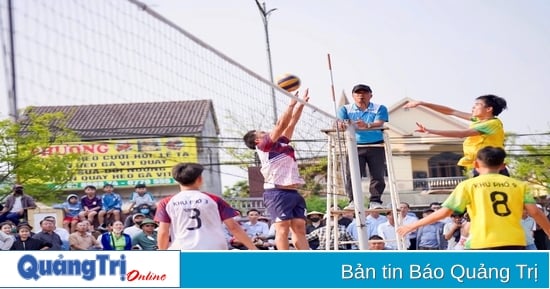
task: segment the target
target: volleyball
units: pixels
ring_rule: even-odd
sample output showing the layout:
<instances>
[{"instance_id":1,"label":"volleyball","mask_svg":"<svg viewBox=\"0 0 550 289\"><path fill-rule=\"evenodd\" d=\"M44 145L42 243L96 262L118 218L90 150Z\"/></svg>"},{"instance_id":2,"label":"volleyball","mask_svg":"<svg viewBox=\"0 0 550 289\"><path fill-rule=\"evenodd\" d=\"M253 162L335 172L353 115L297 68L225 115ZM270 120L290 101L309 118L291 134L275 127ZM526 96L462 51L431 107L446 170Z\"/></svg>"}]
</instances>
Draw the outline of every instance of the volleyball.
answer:
<instances>
[{"instance_id":1,"label":"volleyball","mask_svg":"<svg viewBox=\"0 0 550 289\"><path fill-rule=\"evenodd\" d=\"M300 80L297 76L290 74L283 74L277 78L277 85L288 92L292 92L296 90L300 87Z\"/></svg>"}]
</instances>

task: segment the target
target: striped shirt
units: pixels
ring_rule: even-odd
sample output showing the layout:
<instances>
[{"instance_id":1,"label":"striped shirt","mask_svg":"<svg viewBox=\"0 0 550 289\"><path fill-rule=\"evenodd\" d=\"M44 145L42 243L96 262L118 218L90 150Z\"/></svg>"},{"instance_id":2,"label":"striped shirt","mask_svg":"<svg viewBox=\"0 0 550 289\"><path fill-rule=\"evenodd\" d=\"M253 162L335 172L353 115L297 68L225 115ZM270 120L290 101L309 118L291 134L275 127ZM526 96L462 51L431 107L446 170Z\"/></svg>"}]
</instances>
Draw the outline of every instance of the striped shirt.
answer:
<instances>
[{"instance_id":1,"label":"striped shirt","mask_svg":"<svg viewBox=\"0 0 550 289\"><path fill-rule=\"evenodd\" d=\"M266 183L266 187L273 187L276 185L284 186L299 185L306 183L299 175L298 165L296 161L294 148L289 144L290 140L282 135L276 142L273 142L268 134L266 134L257 146L257 151L261 164L261 171L264 177L264 182Z\"/></svg>"}]
</instances>

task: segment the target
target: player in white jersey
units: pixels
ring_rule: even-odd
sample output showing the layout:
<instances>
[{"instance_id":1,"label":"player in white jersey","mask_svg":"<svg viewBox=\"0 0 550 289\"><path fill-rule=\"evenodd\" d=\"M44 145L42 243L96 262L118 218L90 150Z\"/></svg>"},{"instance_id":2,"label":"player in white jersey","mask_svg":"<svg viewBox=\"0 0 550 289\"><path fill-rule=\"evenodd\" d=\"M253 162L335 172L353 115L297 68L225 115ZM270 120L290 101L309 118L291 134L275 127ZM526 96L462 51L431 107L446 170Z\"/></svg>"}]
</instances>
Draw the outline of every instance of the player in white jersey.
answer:
<instances>
[{"instance_id":1,"label":"player in white jersey","mask_svg":"<svg viewBox=\"0 0 550 289\"><path fill-rule=\"evenodd\" d=\"M302 113L305 104L301 101L298 105L297 99L292 99L288 107L280 117L272 131L268 132L252 130L246 133L243 139L248 148L255 149L261 162L261 171L264 177L264 204L270 216L274 221L276 235L275 243L278 250L289 250L288 236L290 231L295 248L301 250L308 250L309 246L306 236L306 204L304 199L296 189L306 182L300 177L293 147L289 144L296 125ZM309 100L307 89L302 97L305 103Z\"/></svg>"},{"instance_id":2,"label":"player in white jersey","mask_svg":"<svg viewBox=\"0 0 550 289\"><path fill-rule=\"evenodd\" d=\"M202 174L203 166L196 163L181 163L172 168L172 176L180 185L180 192L175 195L162 199L157 206L155 221L159 222L158 235L158 249L163 250L228 250L222 223L229 229L231 233L249 249L256 251L256 247L243 229L233 218L239 213L220 197L213 194L199 191L203 181Z\"/></svg>"}]
</instances>

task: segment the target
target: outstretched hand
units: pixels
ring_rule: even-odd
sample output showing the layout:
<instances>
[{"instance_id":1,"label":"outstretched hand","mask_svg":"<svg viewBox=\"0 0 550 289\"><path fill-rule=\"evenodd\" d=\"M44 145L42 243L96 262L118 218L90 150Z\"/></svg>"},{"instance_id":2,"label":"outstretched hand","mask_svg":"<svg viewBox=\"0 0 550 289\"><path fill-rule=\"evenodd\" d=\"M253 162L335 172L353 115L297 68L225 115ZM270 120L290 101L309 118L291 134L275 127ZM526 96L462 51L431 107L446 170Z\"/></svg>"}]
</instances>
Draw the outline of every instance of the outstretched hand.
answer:
<instances>
[{"instance_id":1,"label":"outstretched hand","mask_svg":"<svg viewBox=\"0 0 550 289\"><path fill-rule=\"evenodd\" d=\"M426 133L428 132L426 127L422 124L417 122L416 125L417 125L417 129L414 131L419 132Z\"/></svg>"},{"instance_id":2,"label":"outstretched hand","mask_svg":"<svg viewBox=\"0 0 550 289\"><path fill-rule=\"evenodd\" d=\"M310 98L309 95L309 89L305 89L305 90L302 96L303 101L307 103L308 102ZM299 97L299 92L296 92L295 95L297 97Z\"/></svg>"},{"instance_id":3,"label":"outstretched hand","mask_svg":"<svg viewBox=\"0 0 550 289\"><path fill-rule=\"evenodd\" d=\"M414 108L420 105L422 103L419 101L410 101L402 107L405 109Z\"/></svg>"},{"instance_id":4,"label":"outstretched hand","mask_svg":"<svg viewBox=\"0 0 550 289\"><path fill-rule=\"evenodd\" d=\"M403 237L407 234L413 231L414 229L411 227L407 225L404 225L397 228L397 234L402 237Z\"/></svg>"}]
</instances>

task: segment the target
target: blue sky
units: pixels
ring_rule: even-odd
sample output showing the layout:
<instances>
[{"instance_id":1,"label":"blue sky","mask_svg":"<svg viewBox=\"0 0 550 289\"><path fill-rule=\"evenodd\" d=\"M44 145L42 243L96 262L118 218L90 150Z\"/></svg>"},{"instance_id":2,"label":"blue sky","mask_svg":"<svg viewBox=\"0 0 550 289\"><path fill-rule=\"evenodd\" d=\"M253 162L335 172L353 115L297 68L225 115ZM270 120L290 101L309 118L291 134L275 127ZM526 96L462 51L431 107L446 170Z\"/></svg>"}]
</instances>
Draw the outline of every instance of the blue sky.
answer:
<instances>
[{"instance_id":1,"label":"blue sky","mask_svg":"<svg viewBox=\"0 0 550 289\"><path fill-rule=\"evenodd\" d=\"M300 76L304 86L309 86L313 104L330 112L334 111L330 88L331 84L326 55L331 53L335 88L338 99L343 90L349 95L351 87L358 83L370 84L374 91L373 101L390 106L405 97L440 103L469 112L475 97L491 93L504 97L508 102L509 108L501 114L506 130L518 133L549 132L548 101L547 85L550 81L550 1L540 0L518 1L509 0L467 1L360 1L266 0L267 9L278 8L269 17L269 25L274 75L290 72ZM243 1L207 0L203 1L149 0L151 7L175 23L242 64L268 78L265 36L259 11L253 0Z\"/></svg>"}]
</instances>

